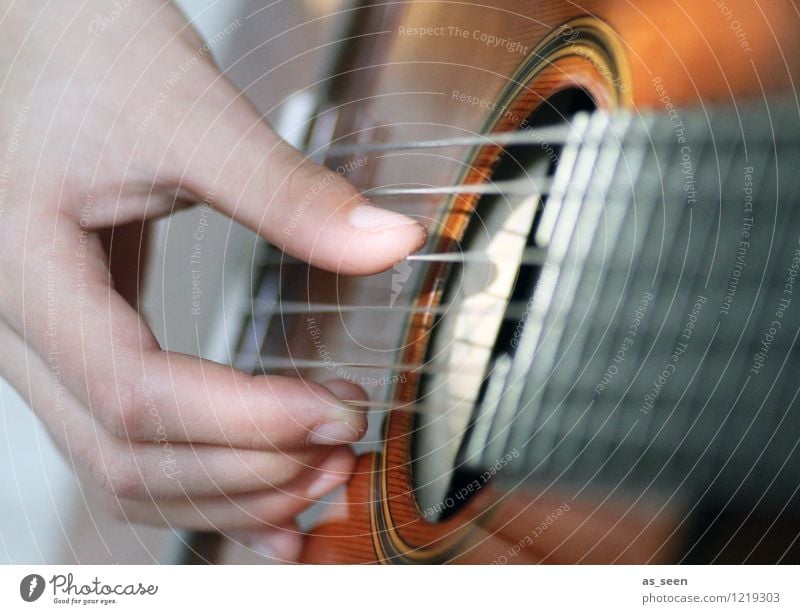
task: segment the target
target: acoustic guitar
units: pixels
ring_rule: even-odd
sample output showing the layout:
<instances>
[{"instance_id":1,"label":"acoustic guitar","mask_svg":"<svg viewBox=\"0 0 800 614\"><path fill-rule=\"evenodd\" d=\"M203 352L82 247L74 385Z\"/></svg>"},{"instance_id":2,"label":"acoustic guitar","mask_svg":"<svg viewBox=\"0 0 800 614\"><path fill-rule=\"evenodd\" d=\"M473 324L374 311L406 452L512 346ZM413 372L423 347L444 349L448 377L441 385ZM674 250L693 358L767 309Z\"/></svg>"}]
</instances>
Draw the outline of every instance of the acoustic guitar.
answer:
<instances>
[{"instance_id":1,"label":"acoustic guitar","mask_svg":"<svg viewBox=\"0 0 800 614\"><path fill-rule=\"evenodd\" d=\"M328 504L310 532L302 560L313 563L542 563L800 562L800 379L800 208L800 122L795 88L800 57L800 18L792 2L653 0L496 0L492 2L413 1L363 2L350 11L351 27L307 136L305 152L358 186L377 205L412 215L429 227L427 248L383 274L359 280L321 272L263 245L254 251L253 298L236 347L235 366L249 371L355 381L370 393L371 426L349 487Z\"/></svg>"}]
</instances>

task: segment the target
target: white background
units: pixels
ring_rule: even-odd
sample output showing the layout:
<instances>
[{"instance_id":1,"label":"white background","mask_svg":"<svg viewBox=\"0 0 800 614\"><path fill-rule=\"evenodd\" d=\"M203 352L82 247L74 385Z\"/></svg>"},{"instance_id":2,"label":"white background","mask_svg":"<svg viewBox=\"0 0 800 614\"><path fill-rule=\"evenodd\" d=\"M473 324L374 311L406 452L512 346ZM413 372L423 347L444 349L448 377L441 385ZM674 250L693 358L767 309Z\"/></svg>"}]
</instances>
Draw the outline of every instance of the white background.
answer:
<instances>
[{"instance_id":1,"label":"white background","mask_svg":"<svg viewBox=\"0 0 800 614\"><path fill-rule=\"evenodd\" d=\"M452 611L490 613L505 610L519 612L745 612L798 612L797 567L678 567L674 566L582 567L545 566L531 567L474 566L470 567L333 567L311 566L249 567L177 567L85 566L71 569L51 567L38 568L6 567L0 570L0 611L29 612L92 612L192 611L193 606L202 606L201 612L367 612L404 610L443 613ZM75 584L92 581L97 576L104 584L158 584L156 596L120 598L119 604L106 606L54 605L50 584L37 602L24 604L19 595L19 583L28 573L38 573L48 580L54 573L75 573ZM744 603L641 604L644 595L707 595L728 594L735 591L780 592L780 602L756 605ZM644 578L660 579L685 578L688 586L643 588Z\"/></svg>"}]
</instances>

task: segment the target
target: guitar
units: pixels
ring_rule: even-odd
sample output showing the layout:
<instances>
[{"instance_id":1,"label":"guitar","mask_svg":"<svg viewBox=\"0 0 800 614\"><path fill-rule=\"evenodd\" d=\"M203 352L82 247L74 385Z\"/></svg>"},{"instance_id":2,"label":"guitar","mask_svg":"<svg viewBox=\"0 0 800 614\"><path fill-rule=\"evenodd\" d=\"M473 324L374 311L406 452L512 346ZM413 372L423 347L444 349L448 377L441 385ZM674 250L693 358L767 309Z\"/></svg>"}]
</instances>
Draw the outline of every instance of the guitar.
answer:
<instances>
[{"instance_id":1,"label":"guitar","mask_svg":"<svg viewBox=\"0 0 800 614\"><path fill-rule=\"evenodd\" d=\"M313 563L539 563L796 562L800 559L800 411L796 373L800 362L800 218L797 211L800 126L794 84L798 68L798 15L791 3L620 1L500 0L490 3L408 1L362 3L351 10L352 25L304 144L308 154L346 177L378 205L412 215L429 226L427 249L381 275L361 280L318 271L262 245L255 249L250 310L238 334L234 365L246 370L323 379L342 378L361 384L370 394L371 426L348 491L330 503L309 535L302 560Z\"/></svg>"}]
</instances>

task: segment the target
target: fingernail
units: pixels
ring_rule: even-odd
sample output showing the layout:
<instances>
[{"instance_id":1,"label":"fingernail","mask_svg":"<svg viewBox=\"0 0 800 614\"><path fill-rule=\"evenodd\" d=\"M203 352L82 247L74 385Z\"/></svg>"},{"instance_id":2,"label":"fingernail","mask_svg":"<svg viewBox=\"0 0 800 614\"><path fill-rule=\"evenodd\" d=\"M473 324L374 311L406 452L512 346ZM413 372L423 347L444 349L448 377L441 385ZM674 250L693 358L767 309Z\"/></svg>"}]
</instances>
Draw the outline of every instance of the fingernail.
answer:
<instances>
[{"instance_id":1,"label":"fingernail","mask_svg":"<svg viewBox=\"0 0 800 614\"><path fill-rule=\"evenodd\" d=\"M341 422L332 422L319 425L309 434L309 443L320 445L341 445L355 442L362 438L362 433L358 430L348 423L339 421Z\"/></svg>"},{"instance_id":2,"label":"fingernail","mask_svg":"<svg viewBox=\"0 0 800 614\"><path fill-rule=\"evenodd\" d=\"M343 468L341 456L342 452L334 451L318 468L320 472L309 488L306 494L311 499L319 499L325 496L347 481L350 473Z\"/></svg>"},{"instance_id":3,"label":"fingernail","mask_svg":"<svg viewBox=\"0 0 800 614\"><path fill-rule=\"evenodd\" d=\"M359 205L352 210L349 215L349 224L355 228L367 230L380 231L388 230L402 226L419 225L419 223L410 217L397 213L369 205Z\"/></svg>"}]
</instances>

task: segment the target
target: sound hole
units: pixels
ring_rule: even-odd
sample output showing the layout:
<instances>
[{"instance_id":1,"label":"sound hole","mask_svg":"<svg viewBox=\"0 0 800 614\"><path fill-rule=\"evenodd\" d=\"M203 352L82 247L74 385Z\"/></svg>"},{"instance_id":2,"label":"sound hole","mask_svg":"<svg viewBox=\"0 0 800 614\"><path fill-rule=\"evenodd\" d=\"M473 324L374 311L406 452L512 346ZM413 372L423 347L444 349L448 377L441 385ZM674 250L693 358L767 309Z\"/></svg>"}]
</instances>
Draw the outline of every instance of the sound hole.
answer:
<instances>
[{"instance_id":1,"label":"sound hole","mask_svg":"<svg viewBox=\"0 0 800 614\"><path fill-rule=\"evenodd\" d=\"M420 383L417 401L429 409L416 415L412 447L412 468L414 492L422 517L433 523L448 518L479 490L483 481L462 467L472 452L470 448L480 444L491 424L491 416L485 412L487 396L499 394L492 385L513 356L526 321L528 306L535 289L540 270L536 255L536 232L543 208L543 197L532 190L531 194L485 196L478 202L459 249L469 254L484 253L486 257L452 265L442 299L443 311L432 328L426 362L442 366L437 372L425 374ZM561 150L557 144L540 144L509 147L499 160L490 181L526 180L544 187L555 170ZM570 89L559 92L540 105L522 126L527 129L568 122L575 113L594 109L593 101L583 90Z\"/></svg>"}]
</instances>

